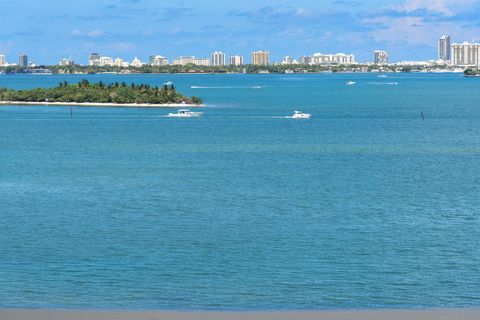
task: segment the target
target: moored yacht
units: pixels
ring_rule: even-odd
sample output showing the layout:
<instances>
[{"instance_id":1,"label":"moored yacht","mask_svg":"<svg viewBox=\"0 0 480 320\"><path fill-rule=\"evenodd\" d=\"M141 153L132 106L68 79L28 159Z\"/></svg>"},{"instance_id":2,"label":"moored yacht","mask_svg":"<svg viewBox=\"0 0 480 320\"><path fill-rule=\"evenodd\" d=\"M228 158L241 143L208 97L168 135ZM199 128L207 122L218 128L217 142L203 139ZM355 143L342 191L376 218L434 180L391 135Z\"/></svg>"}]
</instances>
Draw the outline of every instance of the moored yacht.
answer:
<instances>
[{"instance_id":1,"label":"moored yacht","mask_svg":"<svg viewBox=\"0 0 480 320\"><path fill-rule=\"evenodd\" d=\"M347 84L345 85L354 85L357 83L353 81L349 81L345 83Z\"/></svg>"}]
</instances>

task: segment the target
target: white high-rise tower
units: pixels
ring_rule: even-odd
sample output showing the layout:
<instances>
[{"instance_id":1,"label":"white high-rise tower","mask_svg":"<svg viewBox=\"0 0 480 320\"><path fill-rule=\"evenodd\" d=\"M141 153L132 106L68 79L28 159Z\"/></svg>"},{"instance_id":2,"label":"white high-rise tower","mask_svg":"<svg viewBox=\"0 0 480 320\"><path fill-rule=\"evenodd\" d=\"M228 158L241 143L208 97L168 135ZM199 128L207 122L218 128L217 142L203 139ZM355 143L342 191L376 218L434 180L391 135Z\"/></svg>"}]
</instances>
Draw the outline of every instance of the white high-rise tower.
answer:
<instances>
[{"instance_id":1,"label":"white high-rise tower","mask_svg":"<svg viewBox=\"0 0 480 320\"><path fill-rule=\"evenodd\" d=\"M450 61L451 59L451 53L450 36L445 35L441 37L440 38L438 42L438 58L441 60L446 61Z\"/></svg>"}]
</instances>

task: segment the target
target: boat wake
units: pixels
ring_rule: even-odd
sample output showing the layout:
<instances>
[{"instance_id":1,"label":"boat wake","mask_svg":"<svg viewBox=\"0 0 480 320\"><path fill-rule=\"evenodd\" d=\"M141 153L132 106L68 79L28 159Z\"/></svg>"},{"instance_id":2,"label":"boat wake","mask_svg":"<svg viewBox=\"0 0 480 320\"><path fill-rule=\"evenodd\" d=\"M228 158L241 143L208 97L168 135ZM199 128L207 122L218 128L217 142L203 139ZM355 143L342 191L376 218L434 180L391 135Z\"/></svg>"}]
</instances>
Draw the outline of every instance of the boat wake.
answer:
<instances>
[{"instance_id":1,"label":"boat wake","mask_svg":"<svg viewBox=\"0 0 480 320\"><path fill-rule=\"evenodd\" d=\"M369 82L366 84L375 85L397 85L400 83L396 82Z\"/></svg>"},{"instance_id":2,"label":"boat wake","mask_svg":"<svg viewBox=\"0 0 480 320\"><path fill-rule=\"evenodd\" d=\"M260 89L264 87L260 86L192 86L189 88L194 89Z\"/></svg>"}]
</instances>

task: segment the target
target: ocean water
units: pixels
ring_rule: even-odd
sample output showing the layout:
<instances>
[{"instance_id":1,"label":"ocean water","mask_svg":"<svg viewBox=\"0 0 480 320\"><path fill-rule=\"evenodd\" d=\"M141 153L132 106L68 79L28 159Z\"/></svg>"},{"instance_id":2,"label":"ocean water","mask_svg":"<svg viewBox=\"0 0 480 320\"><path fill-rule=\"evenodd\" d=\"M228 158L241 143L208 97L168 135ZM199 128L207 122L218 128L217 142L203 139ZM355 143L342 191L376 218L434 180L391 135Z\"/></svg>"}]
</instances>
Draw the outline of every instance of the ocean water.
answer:
<instances>
[{"instance_id":1,"label":"ocean water","mask_svg":"<svg viewBox=\"0 0 480 320\"><path fill-rule=\"evenodd\" d=\"M174 75L0 76L0 85L18 89L54 85L63 80L74 82L81 79L159 84L172 80L181 92L205 98L204 116L199 119L176 119L161 117L172 110L161 109L79 108L55 107L0 107L0 307L45 308L155 309L189 310L198 309L256 310L480 307L480 79L468 79L456 74L393 74L381 79L374 74L321 74L317 75ZM313 114L310 120L286 119L295 109ZM358 82L353 86L344 85L349 80Z\"/></svg>"}]
</instances>

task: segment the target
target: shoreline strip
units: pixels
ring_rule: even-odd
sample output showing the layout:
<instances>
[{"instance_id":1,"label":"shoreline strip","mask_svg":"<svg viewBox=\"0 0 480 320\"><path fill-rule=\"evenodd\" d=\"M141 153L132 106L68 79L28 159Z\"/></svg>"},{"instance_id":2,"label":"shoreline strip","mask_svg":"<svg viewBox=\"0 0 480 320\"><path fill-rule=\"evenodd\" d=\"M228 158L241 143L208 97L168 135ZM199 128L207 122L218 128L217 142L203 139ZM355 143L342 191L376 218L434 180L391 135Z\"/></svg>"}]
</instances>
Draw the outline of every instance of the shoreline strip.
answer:
<instances>
[{"instance_id":1,"label":"shoreline strip","mask_svg":"<svg viewBox=\"0 0 480 320\"><path fill-rule=\"evenodd\" d=\"M131 108L195 108L204 106L205 105L189 104L178 104L174 103L164 104L139 104L131 103L127 104L111 103L101 103L87 102L83 103L71 102L34 102L12 101L0 101L0 105L9 106L58 106L63 107L67 106L74 107L72 106L81 107L108 107Z\"/></svg>"}]
</instances>

